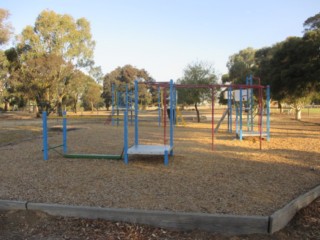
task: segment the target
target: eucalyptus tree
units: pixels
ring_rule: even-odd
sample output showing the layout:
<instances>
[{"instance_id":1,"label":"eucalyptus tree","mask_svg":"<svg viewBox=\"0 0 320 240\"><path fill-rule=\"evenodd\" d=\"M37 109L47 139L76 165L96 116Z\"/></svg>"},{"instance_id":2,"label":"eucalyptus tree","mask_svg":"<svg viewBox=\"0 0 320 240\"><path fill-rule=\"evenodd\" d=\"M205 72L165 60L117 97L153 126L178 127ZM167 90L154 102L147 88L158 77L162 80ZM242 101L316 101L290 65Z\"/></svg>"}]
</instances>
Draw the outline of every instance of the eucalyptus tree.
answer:
<instances>
[{"instance_id":1,"label":"eucalyptus tree","mask_svg":"<svg viewBox=\"0 0 320 240\"><path fill-rule=\"evenodd\" d=\"M71 78L67 86L67 90L68 94L65 96L65 100L66 104L67 105L71 106L73 112L77 114L78 108L78 103L79 101L82 97L85 92L88 82L92 80L92 78L86 74L79 70L75 70L71 77Z\"/></svg>"},{"instance_id":2,"label":"eucalyptus tree","mask_svg":"<svg viewBox=\"0 0 320 240\"><path fill-rule=\"evenodd\" d=\"M305 32L311 31L318 30L320 29L320 12L314 15L315 16L310 17L307 19L305 21L303 25L305 28Z\"/></svg>"},{"instance_id":3,"label":"eucalyptus tree","mask_svg":"<svg viewBox=\"0 0 320 240\"><path fill-rule=\"evenodd\" d=\"M0 8L0 45L2 45L8 42L12 34L12 28L11 23L7 21L10 15L8 10Z\"/></svg>"},{"instance_id":4,"label":"eucalyptus tree","mask_svg":"<svg viewBox=\"0 0 320 240\"><path fill-rule=\"evenodd\" d=\"M122 67L118 67L109 73L105 75L103 82L103 93L102 95L105 100L106 107L109 108L111 104L111 96L112 98L111 87L113 83L120 91L124 91L125 84L129 84L129 89L133 90L133 84L134 80L139 79L147 83L150 82L154 82L154 80L145 69L139 69L130 65L126 65ZM151 102L153 97L156 97L156 92L154 88L149 88L145 85L139 85L139 103L145 106Z\"/></svg>"},{"instance_id":5,"label":"eucalyptus tree","mask_svg":"<svg viewBox=\"0 0 320 240\"><path fill-rule=\"evenodd\" d=\"M102 103L103 106L103 100L101 96L102 94L102 86L100 85L96 82L90 77L87 78L87 83L83 94L81 98L82 100L82 104L85 110L91 109L89 110L93 111L95 107L97 110L98 108Z\"/></svg>"},{"instance_id":6,"label":"eucalyptus tree","mask_svg":"<svg viewBox=\"0 0 320 240\"><path fill-rule=\"evenodd\" d=\"M184 69L184 73L183 77L178 80L177 83L184 84L205 84L203 85L210 84L216 84L218 79L213 67L205 63L201 62L190 64ZM188 88L184 89L178 89L178 104L189 105L194 105L196 111L197 117L197 121L200 122L200 112L198 108L199 104L205 101L210 101L212 96L211 89L209 88Z\"/></svg>"},{"instance_id":7,"label":"eucalyptus tree","mask_svg":"<svg viewBox=\"0 0 320 240\"><path fill-rule=\"evenodd\" d=\"M31 58L25 61L24 62L16 73L16 87L19 91L24 93L29 99L34 99L37 103L40 111L47 110L45 111L51 112L57 110L57 108L61 109L62 99L67 95L67 87L72 75L69 73L73 72L73 66L71 63L65 62L61 56L53 54L46 54L35 58Z\"/></svg>"},{"instance_id":8,"label":"eucalyptus tree","mask_svg":"<svg viewBox=\"0 0 320 240\"><path fill-rule=\"evenodd\" d=\"M319 95L320 87L320 31L319 26L320 18L320 14L316 14L316 15L307 19L304 24L305 28L305 32L303 37L289 37L285 40L272 46L258 50L255 55L255 60L257 68L256 74L261 75L262 83L271 85L271 95L273 99L290 104L295 111L295 116L297 120L301 119L301 111L305 104L309 104L314 97Z\"/></svg>"},{"instance_id":9,"label":"eucalyptus tree","mask_svg":"<svg viewBox=\"0 0 320 240\"><path fill-rule=\"evenodd\" d=\"M4 111L8 110L11 97L10 91L9 88L9 73L8 75L9 67L9 60L8 62L5 52L6 51L0 50L0 104L4 102ZM10 23L9 21L8 23L9 14L10 16L9 11L4 9L0 8L0 46L6 44L9 40L12 34L12 27Z\"/></svg>"},{"instance_id":10,"label":"eucalyptus tree","mask_svg":"<svg viewBox=\"0 0 320 240\"><path fill-rule=\"evenodd\" d=\"M255 58L254 58L256 50L250 47L247 48L242 50L241 50L237 53L230 56L228 62L227 61L227 66L229 73L229 80L234 83L243 83L243 81L245 81L246 76L252 74L255 69Z\"/></svg>"},{"instance_id":11,"label":"eucalyptus tree","mask_svg":"<svg viewBox=\"0 0 320 240\"><path fill-rule=\"evenodd\" d=\"M26 88L30 82L34 86L33 91L40 91L34 93L38 105L43 105L44 101L51 108L57 107L60 114L62 110L62 101L67 94L68 87L66 86L75 78L71 77L74 73L75 69L80 69L90 71L94 65L93 56L93 52L95 43L92 39L90 24L85 18L75 19L71 16L67 14L59 14L49 10L45 10L40 13L35 22L34 26L26 26L23 30L19 38L18 50L21 52L20 59L28 68L27 70L24 66L22 75L28 79L20 79L21 86L26 83ZM41 75L41 70L47 75Z\"/></svg>"}]
</instances>

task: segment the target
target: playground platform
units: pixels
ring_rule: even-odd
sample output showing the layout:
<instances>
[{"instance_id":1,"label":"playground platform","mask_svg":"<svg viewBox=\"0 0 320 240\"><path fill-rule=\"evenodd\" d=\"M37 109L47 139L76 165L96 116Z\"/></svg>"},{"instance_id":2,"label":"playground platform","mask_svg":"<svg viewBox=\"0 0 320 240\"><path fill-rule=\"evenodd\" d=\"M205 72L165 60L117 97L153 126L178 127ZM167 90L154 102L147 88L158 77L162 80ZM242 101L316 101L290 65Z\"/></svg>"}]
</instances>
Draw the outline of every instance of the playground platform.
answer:
<instances>
[{"instance_id":1,"label":"playground platform","mask_svg":"<svg viewBox=\"0 0 320 240\"><path fill-rule=\"evenodd\" d=\"M169 154L171 150L172 152L173 147L170 147L170 145L134 145L128 149L128 155L165 155L166 150Z\"/></svg>"},{"instance_id":2,"label":"playground platform","mask_svg":"<svg viewBox=\"0 0 320 240\"><path fill-rule=\"evenodd\" d=\"M256 131L243 131L242 134L243 139L245 137L260 137L260 132ZM261 135L263 137L267 137L268 135L268 133L266 132L262 132ZM239 133L236 134L237 138L240 138Z\"/></svg>"}]
</instances>

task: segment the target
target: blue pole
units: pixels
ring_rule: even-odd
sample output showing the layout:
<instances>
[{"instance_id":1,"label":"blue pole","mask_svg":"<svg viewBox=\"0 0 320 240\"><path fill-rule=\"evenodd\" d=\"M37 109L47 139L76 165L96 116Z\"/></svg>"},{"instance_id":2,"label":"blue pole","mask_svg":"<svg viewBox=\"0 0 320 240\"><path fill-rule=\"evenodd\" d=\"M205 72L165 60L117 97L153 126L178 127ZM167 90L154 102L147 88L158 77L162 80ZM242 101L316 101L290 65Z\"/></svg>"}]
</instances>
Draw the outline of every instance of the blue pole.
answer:
<instances>
[{"instance_id":1,"label":"blue pole","mask_svg":"<svg viewBox=\"0 0 320 240\"><path fill-rule=\"evenodd\" d=\"M267 141L270 141L270 87L268 84L267 89Z\"/></svg>"},{"instance_id":2,"label":"blue pole","mask_svg":"<svg viewBox=\"0 0 320 240\"><path fill-rule=\"evenodd\" d=\"M176 99L176 89L174 85L173 87L173 107L174 111L173 120L173 124L175 127L177 120L176 122L177 109L176 111L177 106L176 101L177 97Z\"/></svg>"},{"instance_id":3,"label":"blue pole","mask_svg":"<svg viewBox=\"0 0 320 240\"><path fill-rule=\"evenodd\" d=\"M239 112L240 122L239 137L240 140L242 140L242 129L243 125L242 118L242 89L240 86L240 105L239 109L240 113Z\"/></svg>"},{"instance_id":4,"label":"blue pole","mask_svg":"<svg viewBox=\"0 0 320 240\"><path fill-rule=\"evenodd\" d=\"M228 117L228 132L231 133L232 133L232 87L229 87L228 90L228 114L229 112Z\"/></svg>"},{"instance_id":5,"label":"blue pole","mask_svg":"<svg viewBox=\"0 0 320 240\"><path fill-rule=\"evenodd\" d=\"M139 145L138 128L138 82L136 79L134 83L135 85L135 89L134 87L135 91L135 138L134 145L137 146Z\"/></svg>"},{"instance_id":6,"label":"blue pole","mask_svg":"<svg viewBox=\"0 0 320 240\"><path fill-rule=\"evenodd\" d=\"M129 111L125 110L124 115L124 163L127 164L128 164L128 112Z\"/></svg>"},{"instance_id":7,"label":"blue pole","mask_svg":"<svg viewBox=\"0 0 320 240\"><path fill-rule=\"evenodd\" d=\"M158 87L158 125L160 128L161 124L161 90L159 85Z\"/></svg>"},{"instance_id":8,"label":"blue pole","mask_svg":"<svg viewBox=\"0 0 320 240\"><path fill-rule=\"evenodd\" d=\"M128 85L126 84L125 100L125 107L127 112L129 108L128 97L129 94L128 89Z\"/></svg>"},{"instance_id":9,"label":"blue pole","mask_svg":"<svg viewBox=\"0 0 320 240\"><path fill-rule=\"evenodd\" d=\"M119 126L119 110L120 96L120 91L118 91L116 92L117 104L117 126Z\"/></svg>"},{"instance_id":10,"label":"blue pole","mask_svg":"<svg viewBox=\"0 0 320 240\"><path fill-rule=\"evenodd\" d=\"M173 123L174 115L173 117L174 112L173 110L174 104L173 106L174 101L173 96L174 95L173 92L173 80L170 80L170 147L173 148L173 131L174 131L173 127ZM170 156L173 156L173 150L170 151Z\"/></svg>"},{"instance_id":11,"label":"blue pole","mask_svg":"<svg viewBox=\"0 0 320 240\"><path fill-rule=\"evenodd\" d=\"M168 166L169 160L168 154L168 150L165 150L164 155L164 165L167 166Z\"/></svg>"},{"instance_id":12,"label":"blue pole","mask_svg":"<svg viewBox=\"0 0 320 240\"><path fill-rule=\"evenodd\" d=\"M67 115L65 110L63 113L63 153L66 154L67 152Z\"/></svg>"},{"instance_id":13,"label":"blue pole","mask_svg":"<svg viewBox=\"0 0 320 240\"><path fill-rule=\"evenodd\" d=\"M239 118L238 120L239 116L239 110L237 106L236 107L236 134L239 134Z\"/></svg>"},{"instance_id":14,"label":"blue pole","mask_svg":"<svg viewBox=\"0 0 320 240\"><path fill-rule=\"evenodd\" d=\"M43 111L42 114L42 119L43 125L42 123L43 129L43 157L46 162L48 159L48 143L47 126L47 115L46 111Z\"/></svg>"},{"instance_id":15,"label":"blue pole","mask_svg":"<svg viewBox=\"0 0 320 240\"><path fill-rule=\"evenodd\" d=\"M114 126L114 112L115 98L115 92L114 85L113 83L111 87L112 89L112 105L111 116L112 126Z\"/></svg>"},{"instance_id":16,"label":"blue pole","mask_svg":"<svg viewBox=\"0 0 320 240\"><path fill-rule=\"evenodd\" d=\"M126 108L124 114L124 163L127 164L128 164L128 85L126 85Z\"/></svg>"},{"instance_id":17,"label":"blue pole","mask_svg":"<svg viewBox=\"0 0 320 240\"><path fill-rule=\"evenodd\" d=\"M130 121L131 127L133 123L132 112L133 108L132 103L133 92L131 90L129 93L129 100L130 104L129 107L131 115Z\"/></svg>"}]
</instances>

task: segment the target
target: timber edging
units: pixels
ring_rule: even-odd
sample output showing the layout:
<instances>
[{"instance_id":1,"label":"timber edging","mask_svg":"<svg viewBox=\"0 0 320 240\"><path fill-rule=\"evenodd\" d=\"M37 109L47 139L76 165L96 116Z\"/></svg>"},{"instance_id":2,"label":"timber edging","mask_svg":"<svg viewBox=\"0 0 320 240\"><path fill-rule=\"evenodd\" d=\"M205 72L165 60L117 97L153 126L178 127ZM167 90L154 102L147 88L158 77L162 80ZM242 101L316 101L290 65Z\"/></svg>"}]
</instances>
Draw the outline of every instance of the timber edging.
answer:
<instances>
[{"instance_id":1,"label":"timber edging","mask_svg":"<svg viewBox=\"0 0 320 240\"><path fill-rule=\"evenodd\" d=\"M103 219L113 221L118 221L139 224L144 224L156 227L176 229L181 230L199 230L229 235L251 234L256 233L271 234L285 227L300 209L304 208L317 198L320 197L320 185L298 197L270 216L251 216L225 215L201 213L170 212L168 211L154 211L131 209L124 209L106 208L83 206L74 206L57 204L37 203L22 201L0 200L0 210L31 210L42 211L55 216L72 217L94 219Z\"/></svg>"},{"instance_id":2,"label":"timber edging","mask_svg":"<svg viewBox=\"0 0 320 240\"><path fill-rule=\"evenodd\" d=\"M319 197L320 197L320 185L301 195L295 199L290 202L282 208L278 210L270 216L270 220L269 233L273 233L280 230L285 227L296 214L301 209L306 207L312 202Z\"/></svg>"}]
</instances>

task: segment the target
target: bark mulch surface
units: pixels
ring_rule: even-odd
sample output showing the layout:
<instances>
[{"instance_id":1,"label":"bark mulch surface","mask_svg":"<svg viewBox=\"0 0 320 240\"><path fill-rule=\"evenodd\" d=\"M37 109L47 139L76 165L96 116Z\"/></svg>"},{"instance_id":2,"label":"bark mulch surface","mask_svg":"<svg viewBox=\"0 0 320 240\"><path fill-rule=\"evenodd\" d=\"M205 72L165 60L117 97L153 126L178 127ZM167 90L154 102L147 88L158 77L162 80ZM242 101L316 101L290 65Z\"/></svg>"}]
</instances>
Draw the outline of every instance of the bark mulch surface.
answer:
<instances>
[{"instance_id":1,"label":"bark mulch surface","mask_svg":"<svg viewBox=\"0 0 320 240\"><path fill-rule=\"evenodd\" d=\"M235 134L226 133L226 124L224 123L214 138L214 152L211 148L211 125L209 121L202 123L189 122L186 127L175 127L174 156L170 158L168 167L163 166L163 157L147 156L130 156L128 166L121 161L109 160L66 159L61 156L61 148L50 152L48 161L42 160L41 120L29 119L12 120L0 118L0 199L48 203L156 210L246 215L270 215L293 199L320 184L320 118L306 118L302 121L295 121L290 116L273 114L271 120L271 141L262 141L262 150L259 150L259 138L249 138L242 141L235 140ZM94 119L70 119L68 123L77 130L68 131L68 152L73 153L120 154L123 148L123 128L121 122L119 127L106 124L104 118ZM146 116L139 126L140 144L163 144L163 128L158 128L156 118ZM62 139L61 131L49 131L49 146L61 145ZM61 119L52 119L47 122L49 128L61 125ZM129 126L129 144L133 144L134 128Z\"/></svg>"}]
</instances>

